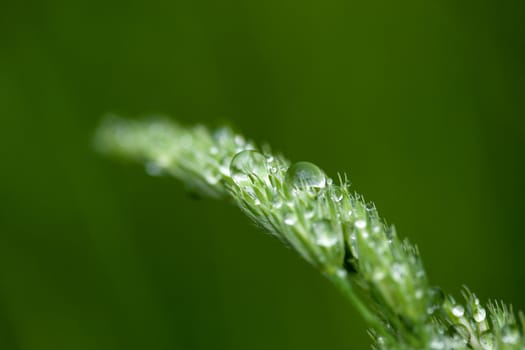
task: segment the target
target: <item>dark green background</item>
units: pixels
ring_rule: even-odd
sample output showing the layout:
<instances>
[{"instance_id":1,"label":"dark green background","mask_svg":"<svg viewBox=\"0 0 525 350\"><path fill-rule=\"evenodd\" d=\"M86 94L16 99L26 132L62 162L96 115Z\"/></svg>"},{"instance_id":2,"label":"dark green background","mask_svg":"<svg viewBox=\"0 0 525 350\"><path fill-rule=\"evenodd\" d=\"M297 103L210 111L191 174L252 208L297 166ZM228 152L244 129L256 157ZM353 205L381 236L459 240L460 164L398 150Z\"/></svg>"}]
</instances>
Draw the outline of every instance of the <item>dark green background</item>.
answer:
<instances>
[{"instance_id":1,"label":"dark green background","mask_svg":"<svg viewBox=\"0 0 525 350\"><path fill-rule=\"evenodd\" d=\"M376 203L381 213L397 226L399 234L419 244L431 281L457 296L465 283L483 299L496 296L525 309L524 205L525 29L523 1L334 0L196 1L8 1L0 5L0 300L0 348L5 350L80 349L366 349L370 344L360 317L320 275L280 243L257 231L237 209L224 202L192 200L175 179L147 177L141 168L122 165L94 154L89 142L101 115L111 110L130 117L160 111L187 123L229 121L256 141L267 141L292 159L315 161L334 177L338 171L347 171L357 190Z\"/></svg>"}]
</instances>

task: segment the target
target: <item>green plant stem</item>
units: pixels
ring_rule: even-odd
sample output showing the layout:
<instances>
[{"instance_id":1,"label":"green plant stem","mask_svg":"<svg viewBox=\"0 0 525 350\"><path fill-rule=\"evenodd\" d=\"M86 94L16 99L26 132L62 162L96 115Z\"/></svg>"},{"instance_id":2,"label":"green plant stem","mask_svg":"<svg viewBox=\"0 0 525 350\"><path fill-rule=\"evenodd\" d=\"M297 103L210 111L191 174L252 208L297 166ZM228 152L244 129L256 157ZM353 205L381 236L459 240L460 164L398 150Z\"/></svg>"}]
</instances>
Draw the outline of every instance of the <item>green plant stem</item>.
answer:
<instances>
[{"instance_id":1,"label":"green plant stem","mask_svg":"<svg viewBox=\"0 0 525 350\"><path fill-rule=\"evenodd\" d=\"M439 288L430 286L417 248L406 240L400 240L393 226L386 225L373 204L365 201L361 195L351 192L346 175L341 175L337 184L314 164L306 162L291 163L283 157L274 153L267 147L260 148L227 128L220 128L212 132L203 126L183 127L167 120L131 121L113 117L106 120L98 130L95 144L99 151L143 163L150 175L169 175L181 179L189 189L214 198L230 197L248 217L264 230L288 245L332 282L354 306L373 330L374 349L420 350L469 349L490 350L525 349L523 315L515 316L511 307L498 303L483 305L475 295L465 288L464 294L465 304L458 303L452 296L446 296Z\"/></svg>"}]
</instances>

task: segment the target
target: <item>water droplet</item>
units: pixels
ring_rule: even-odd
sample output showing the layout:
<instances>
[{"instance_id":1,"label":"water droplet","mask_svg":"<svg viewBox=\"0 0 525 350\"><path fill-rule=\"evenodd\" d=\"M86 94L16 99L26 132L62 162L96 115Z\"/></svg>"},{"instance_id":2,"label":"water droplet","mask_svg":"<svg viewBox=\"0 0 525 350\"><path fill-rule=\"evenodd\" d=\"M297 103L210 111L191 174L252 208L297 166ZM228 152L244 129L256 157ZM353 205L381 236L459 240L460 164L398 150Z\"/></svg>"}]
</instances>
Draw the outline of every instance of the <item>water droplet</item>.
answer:
<instances>
[{"instance_id":1,"label":"water droplet","mask_svg":"<svg viewBox=\"0 0 525 350\"><path fill-rule=\"evenodd\" d=\"M439 339L433 339L430 343L430 348L433 350L437 350L444 349L445 347L445 345L443 341Z\"/></svg>"},{"instance_id":2,"label":"water droplet","mask_svg":"<svg viewBox=\"0 0 525 350\"><path fill-rule=\"evenodd\" d=\"M348 274L346 270L341 268L336 271L336 275L341 278L345 278L347 275Z\"/></svg>"},{"instance_id":3,"label":"water droplet","mask_svg":"<svg viewBox=\"0 0 525 350\"><path fill-rule=\"evenodd\" d=\"M424 294L423 290L419 289L418 288L415 292L415 295L416 299L420 299L422 298Z\"/></svg>"},{"instance_id":4,"label":"water droplet","mask_svg":"<svg viewBox=\"0 0 525 350\"><path fill-rule=\"evenodd\" d=\"M452 312L454 316L458 317L458 318L463 316L464 314L465 309L464 308L462 305L457 305L452 308Z\"/></svg>"},{"instance_id":5,"label":"water droplet","mask_svg":"<svg viewBox=\"0 0 525 350\"><path fill-rule=\"evenodd\" d=\"M486 317L486 311L484 308L480 307L475 311L473 316L475 321L479 323L484 321Z\"/></svg>"},{"instance_id":6,"label":"water droplet","mask_svg":"<svg viewBox=\"0 0 525 350\"><path fill-rule=\"evenodd\" d=\"M332 224L329 220L325 219L321 219L313 223L313 230L316 236L316 241L320 246L327 247L332 247L338 242L339 238L338 232L333 228Z\"/></svg>"},{"instance_id":7,"label":"water droplet","mask_svg":"<svg viewBox=\"0 0 525 350\"><path fill-rule=\"evenodd\" d=\"M376 209L375 204L373 203L368 203L365 205L365 209L370 212L375 211Z\"/></svg>"},{"instance_id":8,"label":"water droplet","mask_svg":"<svg viewBox=\"0 0 525 350\"><path fill-rule=\"evenodd\" d=\"M495 349L495 341L494 336L491 331L487 331L483 333L482 333L480 337L480 342L484 349L490 350Z\"/></svg>"},{"instance_id":9,"label":"water droplet","mask_svg":"<svg viewBox=\"0 0 525 350\"><path fill-rule=\"evenodd\" d=\"M251 184L250 174L256 175L259 179L263 180L267 179L268 172L266 166L266 158L259 152L251 150L246 150L238 153L234 156L230 164L230 174L235 183L240 186L246 186Z\"/></svg>"},{"instance_id":10,"label":"water droplet","mask_svg":"<svg viewBox=\"0 0 525 350\"><path fill-rule=\"evenodd\" d=\"M520 334L519 333L517 329L508 325L505 325L502 329L502 341L506 344L515 344L518 342Z\"/></svg>"},{"instance_id":11,"label":"water droplet","mask_svg":"<svg viewBox=\"0 0 525 350\"><path fill-rule=\"evenodd\" d=\"M215 146L212 146L209 151L211 153L209 154L216 155L219 153L219 149Z\"/></svg>"},{"instance_id":12,"label":"water droplet","mask_svg":"<svg viewBox=\"0 0 525 350\"><path fill-rule=\"evenodd\" d=\"M234 139L235 143L239 146L243 146L245 144L245 140L243 136L239 135L235 135Z\"/></svg>"},{"instance_id":13,"label":"water droplet","mask_svg":"<svg viewBox=\"0 0 525 350\"><path fill-rule=\"evenodd\" d=\"M221 175L211 171L207 171L204 175L205 180L210 184L213 185L217 184L220 181Z\"/></svg>"},{"instance_id":14,"label":"water droplet","mask_svg":"<svg viewBox=\"0 0 525 350\"><path fill-rule=\"evenodd\" d=\"M398 263L394 263L392 266L392 275L393 279L399 282L403 279L406 273L406 268L405 266Z\"/></svg>"},{"instance_id":15,"label":"water droplet","mask_svg":"<svg viewBox=\"0 0 525 350\"><path fill-rule=\"evenodd\" d=\"M459 324L454 324L450 326L448 330L448 334L457 342L461 344L458 345L464 345L469 342L470 338L470 333L468 329L465 325L461 324L457 323Z\"/></svg>"},{"instance_id":16,"label":"water droplet","mask_svg":"<svg viewBox=\"0 0 525 350\"><path fill-rule=\"evenodd\" d=\"M145 169L147 174L151 176L159 176L163 174L163 170L161 166L154 162L147 162L145 165Z\"/></svg>"},{"instance_id":17,"label":"water droplet","mask_svg":"<svg viewBox=\"0 0 525 350\"><path fill-rule=\"evenodd\" d=\"M213 138L221 145L225 144L231 139L232 133L230 129L226 127L222 127L218 129L213 133Z\"/></svg>"},{"instance_id":18,"label":"water droplet","mask_svg":"<svg viewBox=\"0 0 525 350\"><path fill-rule=\"evenodd\" d=\"M281 199L281 198L276 196L273 200L272 203L273 207L276 209L280 209L282 207L283 203Z\"/></svg>"},{"instance_id":19,"label":"water droplet","mask_svg":"<svg viewBox=\"0 0 525 350\"><path fill-rule=\"evenodd\" d=\"M295 214L291 213L287 213L285 216L284 221L285 224L290 226L294 225L297 221L297 218Z\"/></svg>"},{"instance_id":20,"label":"water droplet","mask_svg":"<svg viewBox=\"0 0 525 350\"><path fill-rule=\"evenodd\" d=\"M338 186L336 186L332 188L331 196L332 200L336 202L340 202L343 198L343 190Z\"/></svg>"},{"instance_id":21,"label":"water droplet","mask_svg":"<svg viewBox=\"0 0 525 350\"><path fill-rule=\"evenodd\" d=\"M386 276L385 270L381 268L377 268L374 272L372 276L375 281L379 281L383 280Z\"/></svg>"},{"instance_id":22,"label":"water droplet","mask_svg":"<svg viewBox=\"0 0 525 350\"><path fill-rule=\"evenodd\" d=\"M315 213L315 211L312 207L311 209L306 210L304 214L304 216L306 219L310 219L314 217Z\"/></svg>"},{"instance_id":23,"label":"water droplet","mask_svg":"<svg viewBox=\"0 0 525 350\"><path fill-rule=\"evenodd\" d=\"M367 224L366 220L364 220L360 219L355 222L355 226L359 229L364 229L367 225Z\"/></svg>"},{"instance_id":24,"label":"water droplet","mask_svg":"<svg viewBox=\"0 0 525 350\"><path fill-rule=\"evenodd\" d=\"M428 294L429 292L430 305L427 310L429 314L432 314L439 309L440 309L444 302L445 298L445 296L441 288L437 287L430 287Z\"/></svg>"},{"instance_id":25,"label":"water droplet","mask_svg":"<svg viewBox=\"0 0 525 350\"><path fill-rule=\"evenodd\" d=\"M324 188L326 184L326 178L324 174L321 169L311 162L298 162L294 164L287 170L286 175L286 179L287 183L293 187L300 188Z\"/></svg>"}]
</instances>

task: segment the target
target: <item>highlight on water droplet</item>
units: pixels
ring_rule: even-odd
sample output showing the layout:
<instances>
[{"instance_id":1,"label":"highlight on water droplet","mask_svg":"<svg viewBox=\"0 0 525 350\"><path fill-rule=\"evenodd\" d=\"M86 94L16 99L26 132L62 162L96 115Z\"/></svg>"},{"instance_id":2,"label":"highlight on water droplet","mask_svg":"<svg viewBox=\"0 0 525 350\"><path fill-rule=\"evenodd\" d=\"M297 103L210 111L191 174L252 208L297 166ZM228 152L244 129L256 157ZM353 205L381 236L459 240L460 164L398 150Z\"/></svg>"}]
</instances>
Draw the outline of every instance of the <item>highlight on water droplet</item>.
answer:
<instances>
[{"instance_id":1,"label":"highlight on water droplet","mask_svg":"<svg viewBox=\"0 0 525 350\"><path fill-rule=\"evenodd\" d=\"M246 186L252 184L250 177L250 173L262 180L267 180L268 174L266 163L266 158L259 152L251 150L245 150L236 154L233 158L230 164L230 171L231 177L236 184L240 186Z\"/></svg>"},{"instance_id":2,"label":"highlight on water droplet","mask_svg":"<svg viewBox=\"0 0 525 350\"><path fill-rule=\"evenodd\" d=\"M293 164L287 171L285 181L291 186L297 188L324 188L326 185L326 179L325 175L321 169L314 164L309 162L302 161Z\"/></svg>"}]
</instances>

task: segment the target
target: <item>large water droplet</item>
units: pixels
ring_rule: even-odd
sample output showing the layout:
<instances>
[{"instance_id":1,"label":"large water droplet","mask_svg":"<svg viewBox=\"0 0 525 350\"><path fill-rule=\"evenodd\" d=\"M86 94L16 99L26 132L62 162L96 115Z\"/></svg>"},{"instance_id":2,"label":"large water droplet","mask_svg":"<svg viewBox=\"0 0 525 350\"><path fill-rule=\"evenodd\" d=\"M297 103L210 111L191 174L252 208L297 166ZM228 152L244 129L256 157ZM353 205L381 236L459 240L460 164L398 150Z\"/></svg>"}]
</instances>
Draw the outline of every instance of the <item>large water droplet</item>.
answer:
<instances>
[{"instance_id":1,"label":"large water droplet","mask_svg":"<svg viewBox=\"0 0 525 350\"><path fill-rule=\"evenodd\" d=\"M266 158L259 152L251 150L246 150L238 153L234 156L230 164L230 174L235 183L240 186L246 186L251 184L250 174L256 175L260 180L267 180L268 172L266 164Z\"/></svg>"},{"instance_id":2,"label":"large water droplet","mask_svg":"<svg viewBox=\"0 0 525 350\"><path fill-rule=\"evenodd\" d=\"M300 188L324 188L326 185L326 178L322 170L313 163L307 162L301 161L303 162L298 162L289 167L286 173L286 180L289 185L293 187Z\"/></svg>"},{"instance_id":3,"label":"large water droplet","mask_svg":"<svg viewBox=\"0 0 525 350\"><path fill-rule=\"evenodd\" d=\"M325 219L314 221L313 226L313 230L316 236L316 241L320 246L327 247L332 247L338 242L339 238L339 233L333 228L332 224L329 220Z\"/></svg>"}]
</instances>

